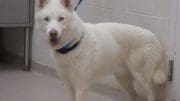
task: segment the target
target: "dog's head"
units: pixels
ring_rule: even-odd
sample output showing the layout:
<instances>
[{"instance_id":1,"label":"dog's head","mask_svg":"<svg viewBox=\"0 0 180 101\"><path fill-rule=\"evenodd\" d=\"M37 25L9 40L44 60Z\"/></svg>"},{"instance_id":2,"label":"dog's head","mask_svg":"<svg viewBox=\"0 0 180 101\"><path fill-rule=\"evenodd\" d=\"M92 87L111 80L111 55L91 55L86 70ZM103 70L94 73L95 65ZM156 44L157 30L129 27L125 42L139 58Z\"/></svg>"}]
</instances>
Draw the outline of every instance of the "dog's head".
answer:
<instances>
[{"instance_id":1,"label":"dog's head","mask_svg":"<svg viewBox=\"0 0 180 101\"><path fill-rule=\"evenodd\" d=\"M42 31L41 34L48 42L50 45L51 46L56 49L57 48L61 47L61 40L64 35L65 31L72 20L73 15L72 2L71 0L36 0L36 9L35 7L36 13L36 19L39 29Z\"/></svg>"}]
</instances>

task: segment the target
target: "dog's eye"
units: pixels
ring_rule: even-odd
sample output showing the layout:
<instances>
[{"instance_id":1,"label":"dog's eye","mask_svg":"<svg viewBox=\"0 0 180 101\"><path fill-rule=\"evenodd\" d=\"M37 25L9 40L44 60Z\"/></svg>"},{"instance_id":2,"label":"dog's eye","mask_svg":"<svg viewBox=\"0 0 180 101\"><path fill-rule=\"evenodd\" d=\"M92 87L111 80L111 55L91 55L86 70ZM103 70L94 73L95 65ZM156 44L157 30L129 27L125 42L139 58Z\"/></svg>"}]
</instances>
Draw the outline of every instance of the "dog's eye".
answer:
<instances>
[{"instance_id":1,"label":"dog's eye","mask_svg":"<svg viewBox=\"0 0 180 101\"><path fill-rule=\"evenodd\" d=\"M59 17L58 20L60 22L64 20L64 17Z\"/></svg>"},{"instance_id":2,"label":"dog's eye","mask_svg":"<svg viewBox=\"0 0 180 101\"><path fill-rule=\"evenodd\" d=\"M49 17L45 17L44 20L44 21L48 22L50 20Z\"/></svg>"}]
</instances>

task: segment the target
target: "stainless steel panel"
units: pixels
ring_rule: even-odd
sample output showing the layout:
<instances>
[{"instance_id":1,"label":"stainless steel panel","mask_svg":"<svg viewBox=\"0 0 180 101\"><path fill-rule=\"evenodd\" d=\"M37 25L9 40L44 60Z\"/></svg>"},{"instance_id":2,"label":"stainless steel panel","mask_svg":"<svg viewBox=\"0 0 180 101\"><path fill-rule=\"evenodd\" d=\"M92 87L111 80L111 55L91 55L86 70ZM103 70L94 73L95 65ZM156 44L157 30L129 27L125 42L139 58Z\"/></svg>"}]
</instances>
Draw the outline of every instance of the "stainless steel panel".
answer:
<instances>
[{"instance_id":1,"label":"stainless steel panel","mask_svg":"<svg viewBox=\"0 0 180 101\"><path fill-rule=\"evenodd\" d=\"M30 13L29 0L0 0L0 24L26 24L30 22L29 19L30 21Z\"/></svg>"}]
</instances>

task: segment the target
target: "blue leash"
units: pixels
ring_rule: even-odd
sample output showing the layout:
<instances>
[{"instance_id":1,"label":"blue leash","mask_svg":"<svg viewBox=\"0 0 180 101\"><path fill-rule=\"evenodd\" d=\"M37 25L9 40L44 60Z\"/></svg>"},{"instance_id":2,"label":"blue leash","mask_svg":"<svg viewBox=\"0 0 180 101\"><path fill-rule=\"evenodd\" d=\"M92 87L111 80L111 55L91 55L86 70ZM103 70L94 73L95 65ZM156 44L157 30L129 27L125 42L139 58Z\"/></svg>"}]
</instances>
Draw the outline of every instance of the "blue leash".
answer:
<instances>
[{"instance_id":1,"label":"blue leash","mask_svg":"<svg viewBox=\"0 0 180 101\"><path fill-rule=\"evenodd\" d=\"M79 0L79 1L75 7L74 10L77 11L78 7L79 7L83 0Z\"/></svg>"}]
</instances>

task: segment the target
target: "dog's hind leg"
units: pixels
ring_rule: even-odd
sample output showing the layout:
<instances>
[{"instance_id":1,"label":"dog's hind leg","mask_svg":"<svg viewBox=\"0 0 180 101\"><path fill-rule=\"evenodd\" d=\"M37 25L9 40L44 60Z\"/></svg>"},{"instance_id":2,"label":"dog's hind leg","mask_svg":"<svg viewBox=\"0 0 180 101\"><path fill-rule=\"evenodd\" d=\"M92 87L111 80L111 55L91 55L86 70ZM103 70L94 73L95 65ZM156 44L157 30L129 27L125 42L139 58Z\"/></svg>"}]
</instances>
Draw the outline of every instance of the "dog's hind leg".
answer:
<instances>
[{"instance_id":1,"label":"dog's hind leg","mask_svg":"<svg viewBox=\"0 0 180 101\"><path fill-rule=\"evenodd\" d=\"M148 101L155 101L156 99L154 93L152 77L153 77L154 69L156 68L158 60L158 56L156 59L153 52L152 54L153 51L149 50L148 52L144 52L144 50L139 50L137 51L136 51L130 54L128 63L128 67L135 81L137 81L140 85L141 86Z\"/></svg>"},{"instance_id":2,"label":"dog's hind leg","mask_svg":"<svg viewBox=\"0 0 180 101\"><path fill-rule=\"evenodd\" d=\"M136 99L136 93L133 87L132 83L132 79L131 75L128 74L130 73L123 73L125 74L120 73L116 73L115 76L116 76L116 80L117 80L120 86L122 91L125 93L127 101L135 101Z\"/></svg>"}]
</instances>

